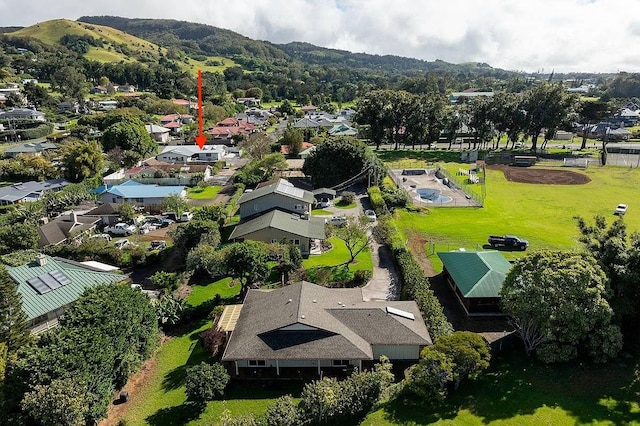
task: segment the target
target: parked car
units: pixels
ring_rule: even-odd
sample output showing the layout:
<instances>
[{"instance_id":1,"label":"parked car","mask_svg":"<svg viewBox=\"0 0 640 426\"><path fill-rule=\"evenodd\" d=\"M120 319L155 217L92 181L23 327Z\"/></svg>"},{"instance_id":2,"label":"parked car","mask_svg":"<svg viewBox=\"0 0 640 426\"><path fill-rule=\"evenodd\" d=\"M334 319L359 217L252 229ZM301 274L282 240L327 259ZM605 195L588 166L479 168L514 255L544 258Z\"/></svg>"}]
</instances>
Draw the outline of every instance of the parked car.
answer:
<instances>
[{"instance_id":1,"label":"parked car","mask_svg":"<svg viewBox=\"0 0 640 426\"><path fill-rule=\"evenodd\" d=\"M622 216L627 212L628 206L627 204L618 204L614 211L614 215Z\"/></svg>"},{"instance_id":2,"label":"parked car","mask_svg":"<svg viewBox=\"0 0 640 426\"><path fill-rule=\"evenodd\" d=\"M364 213L368 220L372 222L375 222L377 219L376 213L372 210L366 210L365 213Z\"/></svg>"},{"instance_id":3,"label":"parked car","mask_svg":"<svg viewBox=\"0 0 640 426\"><path fill-rule=\"evenodd\" d=\"M139 229L139 233L141 234L145 234L150 232L156 230L158 226L146 222L140 226Z\"/></svg>"},{"instance_id":4,"label":"parked car","mask_svg":"<svg viewBox=\"0 0 640 426\"><path fill-rule=\"evenodd\" d=\"M328 198L322 198L319 202L318 200L317 207L319 208L323 208L330 207L331 205L331 200Z\"/></svg>"},{"instance_id":5,"label":"parked car","mask_svg":"<svg viewBox=\"0 0 640 426\"><path fill-rule=\"evenodd\" d=\"M344 226L347 222L347 218L344 216L332 216L329 218L325 219L325 223L328 224L336 226Z\"/></svg>"},{"instance_id":6,"label":"parked car","mask_svg":"<svg viewBox=\"0 0 640 426\"><path fill-rule=\"evenodd\" d=\"M503 247L524 250L528 247L528 241L520 238L514 235L506 235L504 236L490 236L488 239L488 243L493 247Z\"/></svg>"},{"instance_id":7,"label":"parked car","mask_svg":"<svg viewBox=\"0 0 640 426\"><path fill-rule=\"evenodd\" d=\"M167 212L163 214L162 217L172 220L174 222L178 221L179 217L178 216L175 212Z\"/></svg>"},{"instance_id":8,"label":"parked car","mask_svg":"<svg viewBox=\"0 0 640 426\"><path fill-rule=\"evenodd\" d=\"M127 239L122 239L115 242L114 245L117 249L121 250L123 249L132 247L134 245Z\"/></svg>"},{"instance_id":9,"label":"parked car","mask_svg":"<svg viewBox=\"0 0 640 426\"><path fill-rule=\"evenodd\" d=\"M104 228L104 232L112 235L125 236L133 235L137 232L137 228L133 225L131 225L121 222L109 227Z\"/></svg>"},{"instance_id":10,"label":"parked car","mask_svg":"<svg viewBox=\"0 0 640 426\"><path fill-rule=\"evenodd\" d=\"M181 216L180 217L180 222L187 222L193 219L193 213L189 212L183 212Z\"/></svg>"},{"instance_id":11,"label":"parked car","mask_svg":"<svg viewBox=\"0 0 640 426\"><path fill-rule=\"evenodd\" d=\"M155 241L151 241L151 242L148 249L149 251L156 250L162 250L166 248L166 242L161 240L153 240Z\"/></svg>"}]
</instances>

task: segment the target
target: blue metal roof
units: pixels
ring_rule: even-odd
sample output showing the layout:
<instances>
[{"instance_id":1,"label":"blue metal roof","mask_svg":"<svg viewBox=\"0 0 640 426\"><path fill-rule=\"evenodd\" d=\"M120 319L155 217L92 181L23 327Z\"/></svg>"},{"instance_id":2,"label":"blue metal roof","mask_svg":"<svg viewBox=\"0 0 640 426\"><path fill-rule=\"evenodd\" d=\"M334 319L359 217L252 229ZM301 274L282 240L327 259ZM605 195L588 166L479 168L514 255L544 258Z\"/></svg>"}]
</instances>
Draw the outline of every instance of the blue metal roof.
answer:
<instances>
[{"instance_id":1,"label":"blue metal roof","mask_svg":"<svg viewBox=\"0 0 640 426\"><path fill-rule=\"evenodd\" d=\"M133 181L127 181L119 185L114 186L106 190L105 192L125 198L163 198L172 195L180 195L185 190L185 186L170 186L148 185L143 184Z\"/></svg>"}]
</instances>

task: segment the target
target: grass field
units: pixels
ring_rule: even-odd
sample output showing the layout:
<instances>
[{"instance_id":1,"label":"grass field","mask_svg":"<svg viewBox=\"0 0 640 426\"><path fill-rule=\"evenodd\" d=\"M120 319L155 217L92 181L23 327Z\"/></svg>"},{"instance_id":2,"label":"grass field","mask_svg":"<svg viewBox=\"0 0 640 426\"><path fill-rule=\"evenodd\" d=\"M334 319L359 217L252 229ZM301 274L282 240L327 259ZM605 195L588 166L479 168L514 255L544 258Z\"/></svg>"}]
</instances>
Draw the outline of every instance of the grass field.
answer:
<instances>
[{"instance_id":1,"label":"grass field","mask_svg":"<svg viewBox=\"0 0 640 426\"><path fill-rule=\"evenodd\" d=\"M190 294L186 299L186 302L190 305L196 307L209 300L213 299L218 294L224 299L233 297L238 295L240 291L240 285L230 286L232 279L228 277L215 281L200 285L194 285Z\"/></svg>"},{"instance_id":2,"label":"grass field","mask_svg":"<svg viewBox=\"0 0 640 426\"><path fill-rule=\"evenodd\" d=\"M217 185L210 186L203 188L197 187L193 187L188 189L187 197L190 199L204 200L213 199L218 194L222 187Z\"/></svg>"},{"instance_id":3,"label":"grass field","mask_svg":"<svg viewBox=\"0 0 640 426\"><path fill-rule=\"evenodd\" d=\"M578 248L578 232L575 217L580 216L591 222L596 214L605 216L611 223L614 219L613 210L618 203L628 203L629 209L624 218L630 231L640 231L640 203L637 199L637 184L640 180L640 170L616 167L592 167L585 170L570 169L585 174L592 180L586 185L545 185L509 182L501 171L487 169L487 195L484 208L432 208L427 215L402 211L395 212L396 225L405 239L418 232L428 239L427 252L463 248L474 250L481 249L489 235L515 234L530 241L530 250L545 248L559 249L564 248ZM436 254L431 254L430 258L436 271L442 269ZM520 256L522 252L504 252L508 260ZM458 168L457 164L449 165Z\"/></svg>"},{"instance_id":4,"label":"grass field","mask_svg":"<svg viewBox=\"0 0 640 426\"><path fill-rule=\"evenodd\" d=\"M201 61L191 58L189 58L187 62L183 61L179 61L178 63L181 69L190 73L197 76L197 71L208 72L214 73L223 71L227 68L232 67L236 65L234 61L230 59L221 57L209 57L207 61ZM220 63L220 65L209 65L205 63L209 61L216 61Z\"/></svg>"},{"instance_id":5,"label":"grass field","mask_svg":"<svg viewBox=\"0 0 640 426\"><path fill-rule=\"evenodd\" d=\"M549 425L640 425L640 407L638 403L639 388L634 370L635 363L613 363L595 368L590 364L548 366L532 362L520 352L513 352L503 358L496 360L488 373L478 381L463 383L458 391L451 394L447 401L440 406L432 407L424 404L399 401L388 405L369 415L362 424L369 426L396 425L492 425L496 426Z\"/></svg>"}]
</instances>

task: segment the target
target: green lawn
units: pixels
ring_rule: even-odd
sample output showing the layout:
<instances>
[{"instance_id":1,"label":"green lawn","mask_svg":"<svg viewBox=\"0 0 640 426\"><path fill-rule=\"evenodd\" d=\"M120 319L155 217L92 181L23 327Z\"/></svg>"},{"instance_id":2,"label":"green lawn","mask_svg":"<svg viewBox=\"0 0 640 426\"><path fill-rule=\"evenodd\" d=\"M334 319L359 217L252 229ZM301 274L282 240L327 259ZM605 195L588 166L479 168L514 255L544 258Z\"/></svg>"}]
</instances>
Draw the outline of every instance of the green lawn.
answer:
<instances>
[{"instance_id":1,"label":"green lawn","mask_svg":"<svg viewBox=\"0 0 640 426\"><path fill-rule=\"evenodd\" d=\"M229 277L215 281L199 285L194 285L192 291L186 299L186 302L190 305L196 307L207 301L213 299L217 293L224 299L233 297L238 295L240 291L240 286L238 283L232 287L230 285L233 280Z\"/></svg>"},{"instance_id":2,"label":"green lawn","mask_svg":"<svg viewBox=\"0 0 640 426\"><path fill-rule=\"evenodd\" d=\"M341 209L351 209L356 207L357 206L356 202L355 202L348 204L344 204L340 201L334 204L335 207Z\"/></svg>"},{"instance_id":3,"label":"green lawn","mask_svg":"<svg viewBox=\"0 0 640 426\"><path fill-rule=\"evenodd\" d=\"M327 239L332 245L332 249L320 255L313 255L303 261L303 265L307 272L311 281L318 269L327 267L334 269L334 274L339 274L341 271L334 267L342 265L351 258L344 242L334 237ZM365 249L356 257L355 262L349 265L349 271L354 272L360 270L368 270L373 272L373 264L370 249Z\"/></svg>"},{"instance_id":4,"label":"green lawn","mask_svg":"<svg viewBox=\"0 0 640 426\"><path fill-rule=\"evenodd\" d=\"M198 187L193 187L188 189L187 198L192 199L202 200L213 199L219 193L222 187L217 185L209 186L204 188Z\"/></svg>"},{"instance_id":5,"label":"green lawn","mask_svg":"<svg viewBox=\"0 0 640 426\"><path fill-rule=\"evenodd\" d=\"M401 401L389 404L369 415L362 424L368 426L393 425L493 425L497 426L544 425L640 425L640 407L637 402L639 389L634 372L634 363L612 363L595 368L592 364L547 366L533 362L518 351L497 360L487 375L475 382L466 382L442 405L434 408L420 403Z\"/></svg>"},{"instance_id":6,"label":"green lawn","mask_svg":"<svg viewBox=\"0 0 640 426\"><path fill-rule=\"evenodd\" d=\"M334 214L330 211L322 209L315 209L310 213L314 216L319 215L317 216L326 215L332 215Z\"/></svg>"},{"instance_id":7,"label":"green lawn","mask_svg":"<svg viewBox=\"0 0 640 426\"><path fill-rule=\"evenodd\" d=\"M575 217L580 216L591 222L596 214L604 215L608 221L614 221L613 210L618 203L628 203L629 209L624 218L630 231L640 231L640 204L637 197L637 183L640 179L640 169L633 169L617 167L593 167L586 169L570 169L576 172L585 174L592 180L586 185L542 185L508 182L501 171L487 170L487 195L484 208L431 208L428 214L409 213L400 210L395 213L395 223L404 239L414 233L421 233L429 240L426 249L437 272L442 268L439 259L431 251L452 250L462 247L473 250L482 249L489 235L514 234L529 241L531 250L546 248L558 249L578 247L578 233ZM523 252L504 252L508 260L521 256ZM457 164L450 166L458 168Z\"/></svg>"},{"instance_id":8,"label":"green lawn","mask_svg":"<svg viewBox=\"0 0 640 426\"><path fill-rule=\"evenodd\" d=\"M229 388L224 401L212 401L201 414L193 405L186 402L184 381L187 368L203 361L210 361L210 357L199 343L199 334L212 326L210 321L201 320L186 327L169 340L164 342L154 357L157 367L139 391L131 396L124 418L129 425L196 425L217 423L225 407L235 415L253 413L260 414L266 411L266 406L283 394L290 393L297 395L299 389L288 388L276 391L238 387ZM210 300L218 293L224 298L236 296L240 290L240 286L229 287L230 278L227 278L201 285L195 285L187 300L190 305L197 307Z\"/></svg>"}]
</instances>

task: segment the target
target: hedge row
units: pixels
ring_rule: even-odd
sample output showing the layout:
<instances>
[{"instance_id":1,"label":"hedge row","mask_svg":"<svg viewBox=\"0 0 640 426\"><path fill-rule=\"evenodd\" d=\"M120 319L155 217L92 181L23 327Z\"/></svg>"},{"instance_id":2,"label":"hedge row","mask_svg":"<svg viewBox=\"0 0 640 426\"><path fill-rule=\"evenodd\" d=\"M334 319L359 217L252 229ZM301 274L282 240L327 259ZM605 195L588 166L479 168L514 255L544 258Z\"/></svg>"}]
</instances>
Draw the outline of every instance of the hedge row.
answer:
<instances>
[{"instance_id":1,"label":"hedge row","mask_svg":"<svg viewBox=\"0 0 640 426\"><path fill-rule=\"evenodd\" d=\"M26 140L43 138L50 134L53 130L53 125L50 123L44 123L33 128L17 130L17 135L20 136L21 140Z\"/></svg>"},{"instance_id":2,"label":"hedge row","mask_svg":"<svg viewBox=\"0 0 640 426\"><path fill-rule=\"evenodd\" d=\"M399 268L404 284L402 291L405 297L415 300L419 307L426 325L433 340L441 336L451 334L454 330L444 314L442 306L430 287L430 283L419 264L407 248L405 243L398 234L390 218L382 216L378 223L377 236L389 246Z\"/></svg>"},{"instance_id":3,"label":"hedge row","mask_svg":"<svg viewBox=\"0 0 640 426\"><path fill-rule=\"evenodd\" d=\"M368 188L368 192L369 200L371 204L373 209L377 215L383 215L386 211L386 205L381 192L380 188L377 186L373 186Z\"/></svg>"}]
</instances>

